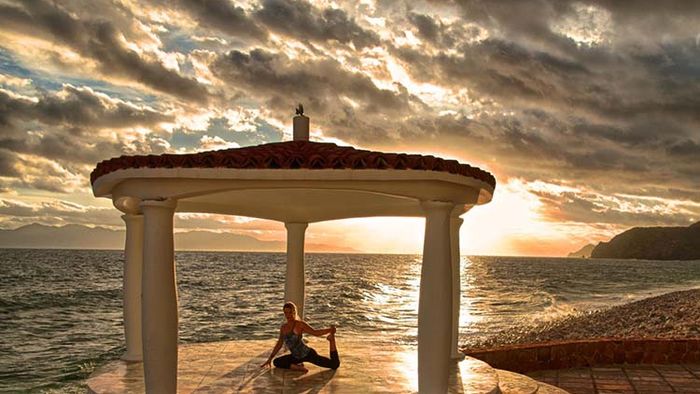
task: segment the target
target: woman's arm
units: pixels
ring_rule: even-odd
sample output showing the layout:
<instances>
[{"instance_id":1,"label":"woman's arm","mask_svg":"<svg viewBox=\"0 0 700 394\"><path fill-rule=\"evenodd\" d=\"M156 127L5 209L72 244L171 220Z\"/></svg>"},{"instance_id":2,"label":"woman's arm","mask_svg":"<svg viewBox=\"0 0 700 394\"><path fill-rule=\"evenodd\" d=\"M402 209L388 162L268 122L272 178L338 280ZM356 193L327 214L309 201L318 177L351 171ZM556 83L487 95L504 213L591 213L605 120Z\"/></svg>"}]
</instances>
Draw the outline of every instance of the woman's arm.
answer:
<instances>
[{"instance_id":1,"label":"woman's arm","mask_svg":"<svg viewBox=\"0 0 700 394\"><path fill-rule=\"evenodd\" d=\"M329 334L335 331L333 326L330 327L325 329L321 329L317 330L315 329L305 322L301 322L302 331L303 333L307 333L311 335L317 336L321 336Z\"/></svg>"},{"instance_id":2,"label":"woman's arm","mask_svg":"<svg viewBox=\"0 0 700 394\"><path fill-rule=\"evenodd\" d=\"M276 344L267 360L261 365L261 369L263 367L271 367L271 362L274 357L275 356L282 346L283 341L283 337L282 328L280 328L280 333Z\"/></svg>"}]
</instances>

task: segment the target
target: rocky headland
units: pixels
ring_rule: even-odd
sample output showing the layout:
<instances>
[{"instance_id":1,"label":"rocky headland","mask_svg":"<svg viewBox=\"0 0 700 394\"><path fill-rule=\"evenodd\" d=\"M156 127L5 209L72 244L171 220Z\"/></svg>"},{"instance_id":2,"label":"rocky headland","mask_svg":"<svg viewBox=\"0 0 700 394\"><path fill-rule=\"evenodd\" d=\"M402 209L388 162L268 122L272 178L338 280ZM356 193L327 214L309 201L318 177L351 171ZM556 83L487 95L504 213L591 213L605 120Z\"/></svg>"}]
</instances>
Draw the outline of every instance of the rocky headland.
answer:
<instances>
[{"instance_id":1,"label":"rocky headland","mask_svg":"<svg viewBox=\"0 0 700 394\"><path fill-rule=\"evenodd\" d=\"M594 250L595 246L596 245L591 244L587 244L589 245L586 245L580 249L574 252L569 253L567 257L574 258L590 258L593 250Z\"/></svg>"},{"instance_id":2,"label":"rocky headland","mask_svg":"<svg viewBox=\"0 0 700 394\"><path fill-rule=\"evenodd\" d=\"M693 260L700 259L700 222L687 227L637 227L626 231L614 237L608 242L600 242L591 252L591 258L643 259L650 260Z\"/></svg>"}]
</instances>

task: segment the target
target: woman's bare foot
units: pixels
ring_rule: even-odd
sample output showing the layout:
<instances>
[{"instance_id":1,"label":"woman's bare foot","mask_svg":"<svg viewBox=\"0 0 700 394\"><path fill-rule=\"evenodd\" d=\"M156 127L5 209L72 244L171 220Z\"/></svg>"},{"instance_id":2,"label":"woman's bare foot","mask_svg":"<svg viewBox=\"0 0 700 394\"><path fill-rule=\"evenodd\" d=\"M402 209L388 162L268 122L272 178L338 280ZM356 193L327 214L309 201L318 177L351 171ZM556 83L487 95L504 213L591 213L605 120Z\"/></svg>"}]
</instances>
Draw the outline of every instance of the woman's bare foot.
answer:
<instances>
[{"instance_id":1,"label":"woman's bare foot","mask_svg":"<svg viewBox=\"0 0 700 394\"><path fill-rule=\"evenodd\" d=\"M291 364L290 367L291 370L299 371L305 373L309 372L308 371L308 369L304 367L303 363L299 363L301 364Z\"/></svg>"},{"instance_id":2,"label":"woman's bare foot","mask_svg":"<svg viewBox=\"0 0 700 394\"><path fill-rule=\"evenodd\" d=\"M335 326L331 326L331 332L326 338L329 342L330 351L333 352L333 351L337 351L335 339L336 328Z\"/></svg>"}]
</instances>

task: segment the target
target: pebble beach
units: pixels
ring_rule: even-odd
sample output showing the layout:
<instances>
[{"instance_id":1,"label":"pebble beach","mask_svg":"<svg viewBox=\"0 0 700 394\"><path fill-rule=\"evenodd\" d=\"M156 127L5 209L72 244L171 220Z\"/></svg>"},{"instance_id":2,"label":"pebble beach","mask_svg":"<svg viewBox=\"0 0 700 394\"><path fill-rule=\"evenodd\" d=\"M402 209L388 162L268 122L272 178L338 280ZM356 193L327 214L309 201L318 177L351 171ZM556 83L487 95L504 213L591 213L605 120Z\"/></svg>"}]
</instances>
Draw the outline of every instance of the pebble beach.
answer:
<instances>
[{"instance_id":1,"label":"pebble beach","mask_svg":"<svg viewBox=\"0 0 700 394\"><path fill-rule=\"evenodd\" d=\"M700 338L700 289L693 289L668 293L605 309L576 313L559 319L537 324L510 329L484 339L478 340L466 346L470 349L491 348L504 345L541 343L556 341L604 338L630 339L651 338L666 338L683 339Z\"/></svg>"}]
</instances>

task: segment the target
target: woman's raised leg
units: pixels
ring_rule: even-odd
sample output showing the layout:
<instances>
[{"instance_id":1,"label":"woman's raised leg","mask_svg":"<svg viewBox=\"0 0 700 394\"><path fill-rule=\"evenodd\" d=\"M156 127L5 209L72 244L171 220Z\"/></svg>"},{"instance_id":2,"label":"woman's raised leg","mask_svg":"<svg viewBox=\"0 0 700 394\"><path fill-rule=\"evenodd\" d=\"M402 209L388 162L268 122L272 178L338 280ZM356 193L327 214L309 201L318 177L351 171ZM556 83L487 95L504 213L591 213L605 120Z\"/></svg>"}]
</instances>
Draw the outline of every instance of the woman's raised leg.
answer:
<instances>
[{"instance_id":1,"label":"woman's raised leg","mask_svg":"<svg viewBox=\"0 0 700 394\"><path fill-rule=\"evenodd\" d=\"M333 325L330 335L328 335L327 339L329 342L330 358L318 355L316 351L312 349L309 354L304 360L325 368L329 368L334 370L338 368L340 364L339 357L336 345L335 338L335 328Z\"/></svg>"}]
</instances>

